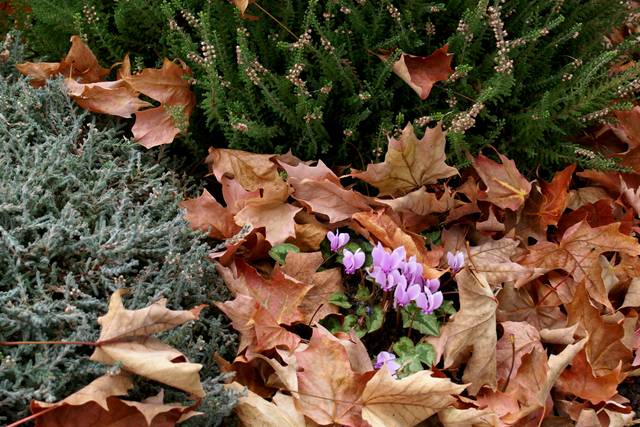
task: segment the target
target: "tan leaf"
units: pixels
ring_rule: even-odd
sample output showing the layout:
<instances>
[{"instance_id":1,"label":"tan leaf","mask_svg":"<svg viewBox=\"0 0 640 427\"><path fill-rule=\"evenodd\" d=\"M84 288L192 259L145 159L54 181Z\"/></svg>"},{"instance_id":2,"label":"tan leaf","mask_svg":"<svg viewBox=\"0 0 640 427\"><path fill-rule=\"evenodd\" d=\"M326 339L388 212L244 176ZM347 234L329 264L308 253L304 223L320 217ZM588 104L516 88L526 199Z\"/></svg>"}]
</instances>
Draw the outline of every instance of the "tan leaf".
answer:
<instances>
[{"instance_id":1,"label":"tan leaf","mask_svg":"<svg viewBox=\"0 0 640 427\"><path fill-rule=\"evenodd\" d=\"M558 344L567 345L575 342L574 335L578 327L578 324L574 324L574 325L562 328L550 329L545 328L540 330L541 341L548 344Z\"/></svg>"},{"instance_id":2,"label":"tan leaf","mask_svg":"<svg viewBox=\"0 0 640 427\"><path fill-rule=\"evenodd\" d=\"M627 291L623 304L620 309L627 307L634 308L640 307L640 278L634 278L631 282Z\"/></svg>"},{"instance_id":3,"label":"tan leaf","mask_svg":"<svg viewBox=\"0 0 640 427\"><path fill-rule=\"evenodd\" d=\"M293 187L294 191L292 197L311 209L315 213L326 215L329 219L329 223L336 223L350 218L354 214L363 211L369 211L370 208L365 198L359 193L352 190L346 190L338 183L326 178L321 180L311 179L304 179L290 178L288 182Z\"/></svg>"},{"instance_id":4,"label":"tan leaf","mask_svg":"<svg viewBox=\"0 0 640 427\"><path fill-rule=\"evenodd\" d=\"M275 163L271 161L271 155L255 154L239 150L210 148L209 153L205 161L209 166L210 170L220 183L224 175L235 179L246 191L256 191L262 189L265 193L262 197L283 201L288 197L288 186L279 175L277 167Z\"/></svg>"},{"instance_id":5,"label":"tan leaf","mask_svg":"<svg viewBox=\"0 0 640 427\"><path fill-rule=\"evenodd\" d=\"M289 204L277 200L261 199L252 199L247 201L245 207L234 216L235 223L241 226L249 224L254 228L264 227L266 240L273 246L284 242L290 237L295 237L295 227L294 216L302 209Z\"/></svg>"},{"instance_id":6,"label":"tan leaf","mask_svg":"<svg viewBox=\"0 0 640 427\"><path fill-rule=\"evenodd\" d=\"M437 413L438 417L443 426L444 427L493 427L499 424L498 415L487 409L482 410L473 408L463 409L451 408L447 408Z\"/></svg>"},{"instance_id":7,"label":"tan leaf","mask_svg":"<svg viewBox=\"0 0 640 427\"><path fill-rule=\"evenodd\" d=\"M245 190L235 179L228 178L227 176L222 176L220 179L220 183L222 187L222 192L228 211L233 214L237 213L245 207L247 201L256 198L260 197L260 190L250 191Z\"/></svg>"},{"instance_id":8,"label":"tan leaf","mask_svg":"<svg viewBox=\"0 0 640 427\"><path fill-rule=\"evenodd\" d=\"M516 166L514 161L498 153L498 155L502 163L498 163L481 154L474 159L470 159L476 171L486 186L486 199L490 202L503 209L507 209L516 210L523 205L525 200L531 189L531 184L521 175Z\"/></svg>"},{"instance_id":9,"label":"tan leaf","mask_svg":"<svg viewBox=\"0 0 640 427\"><path fill-rule=\"evenodd\" d=\"M471 395L475 395L482 386L487 385L493 389L497 386L496 371L496 345L497 341L496 324L496 312L497 302L489 285L483 274L473 272L465 268L456 275L456 281L458 285L460 301L460 310L443 326L439 337L430 337L428 341L435 347L438 356L437 361L444 353L444 368L459 365L466 362L466 367L462 378L464 382L471 383L468 390Z\"/></svg>"},{"instance_id":10,"label":"tan leaf","mask_svg":"<svg viewBox=\"0 0 640 427\"><path fill-rule=\"evenodd\" d=\"M284 395L278 392L273 398L271 402L264 399L250 390L246 390L248 396L240 397L234 409L234 411L242 423L246 426L279 427L306 427L304 416L296 411L292 403L292 397ZM245 389L239 383L234 382L225 386L227 388L241 393Z\"/></svg>"},{"instance_id":11,"label":"tan leaf","mask_svg":"<svg viewBox=\"0 0 640 427\"><path fill-rule=\"evenodd\" d=\"M549 297L543 301L534 300L532 293L526 288L516 288L513 283L505 283L502 290L497 296L499 303L497 314L498 321L526 321L538 329L549 328L560 328L566 326L566 317L559 308L560 303L555 303Z\"/></svg>"},{"instance_id":12,"label":"tan leaf","mask_svg":"<svg viewBox=\"0 0 640 427\"><path fill-rule=\"evenodd\" d=\"M393 66L393 71L397 75L411 87L419 96L423 101L428 97L433 86L436 82L447 80L449 76L453 71L451 67L452 54L448 54L448 45L445 45L426 57L421 57L403 53L400 58ZM380 56L385 61L388 56Z\"/></svg>"},{"instance_id":13,"label":"tan leaf","mask_svg":"<svg viewBox=\"0 0 640 427\"><path fill-rule=\"evenodd\" d=\"M209 237L221 240L234 236L241 228L233 221L233 214L228 211L228 209L220 205L210 193L205 189L200 197L181 201L179 207L186 210L185 217L192 229L208 232Z\"/></svg>"},{"instance_id":14,"label":"tan leaf","mask_svg":"<svg viewBox=\"0 0 640 427\"><path fill-rule=\"evenodd\" d=\"M305 317L303 322L313 325L328 315L334 313L338 313L338 308L328 302L329 298L333 293L345 291L342 285L342 275L340 269L334 268L317 272L318 267L324 262L321 252L302 253L289 252L285 259L285 263L282 269L284 273L302 282L312 286L301 303L300 308Z\"/></svg>"},{"instance_id":15,"label":"tan leaf","mask_svg":"<svg viewBox=\"0 0 640 427\"><path fill-rule=\"evenodd\" d=\"M466 386L452 383L449 379L432 377L431 371L421 371L399 380L392 378L385 364L369 381L362 394L362 417L374 427L396 427L413 426L426 419L437 412L451 406L456 400L455 395L460 394Z\"/></svg>"},{"instance_id":16,"label":"tan leaf","mask_svg":"<svg viewBox=\"0 0 640 427\"><path fill-rule=\"evenodd\" d=\"M45 85L47 80L53 76L59 74L60 63L56 62L40 62L36 63L30 62L17 64L16 67L20 73L30 78L30 84L35 87L41 87Z\"/></svg>"},{"instance_id":17,"label":"tan leaf","mask_svg":"<svg viewBox=\"0 0 640 427\"><path fill-rule=\"evenodd\" d=\"M87 386L58 403L31 402L31 411L38 416L35 421L35 426L58 427L83 427L89 425L96 427L129 426L142 425L152 427L166 427L174 425L199 414L193 410L195 405L191 406L185 406L178 404L163 404L163 391L157 396L146 399L142 402L137 402L122 400L114 396L124 395L133 385L129 378L121 375L111 376L106 375L95 380Z\"/></svg>"},{"instance_id":18,"label":"tan leaf","mask_svg":"<svg viewBox=\"0 0 640 427\"><path fill-rule=\"evenodd\" d=\"M137 91L165 105L184 105L187 114L190 114L195 104L195 96L191 90L188 78L191 74L191 71L187 65L182 62L181 66L165 58L162 67L158 69L150 68L146 68L138 74L125 76L125 81Z\"/></svg>"},{"instance_id":19,"label":"tan leaf","mask_svg":"<svg viewBox=\"0 0 640 427\"><path fill-rule=\"evenodd\" d=\"M185 355L149 335L173 328L188 321L198 319L200 311L206 306L202 305L188 311L174 311L166 308L166 299L161 300L144 309L134 310L126 310L120 297L126 292L122 289L117 289L111 297L108 314L98 318L98 322L101 326L101 333L91 360L109 364L121 362L124 369L134 373L178 388L200 397L204 395L198 374L202 365L187 362Z\"/></svg>"},{"instance_id":20,"label":"tan leaf","mask_svg":"<svg viewBox=\"0 0 640 427\"><path fill-rule=\"evenodd\" d=\"M306 350L296 353L298 368L297 372L299 393L293 393L296 400L296 407L305 415L319 424L328 424L337 423L349 426L359 426L363 424L361 415L362 411L360 399L367 382L371 377L373 373L357 373L352 370L346 349L335 340L328 331L320 327L315 327L309 345Z\"/></svg>"},{"instance_id":21,"label":"tan leaf","mask_svg":"<svg viewBox=\"0 0 640 427\"><path fill-rule=\"evenodd\" d=\"M516 377L524 356L533 351L544 351L540 339L540 335L537 329L526 322L512 322L508 321L501 323L504 331L503 335L497 343L496 349L497 371L498 384L504 384L511 377Z\"/></svg>"},{"instance_id":22,"label":"tan leaf","mask_svg":"<svg viewBox=\"0 0 640 427\"><path fill-rule=\"evenodd\" d=\"M524 251L519 248L520 242L514 239L503 237L502 239L496 240L490 240L478 246L471 247L466 256L475 271L483 273L490 284L494 286L510 281L516 281L530 277L531 273L531 269L511 260L520 256Z\"/></svg>"},{"instance_id":23,"label":"tan leaf","mask_svg":"<svg viewBox=\"0 0 640 427\"><path fill-rule=\"evenodd\" d=\"M143 108L150 107L150 103L139 99L138 94L128 85L123 80L119 80L111 82L104 82L81 84L72 79L68 78L64 80L68 93L80 107L93 112L118 116L126 118L130 118L132 114Z\"/></svg>"},{"instance_id":24,"label":"tan leaf","mask_svg":"<svg viewBox=\"0 0 640 427\"><path fill-rule=\"evenodd\" d=\"M388 147L384 162L375 164L369 164L365 172L358 172L352 173L353 177L361 179L378 188L380 196L390 195L395 196L403 195L424 185L434 183L438 180L458 174L457 168L446 165L445 144L445 135L440 122L435 128L426 130L423 138L419 140L416 136L412 125L409 122L403 130L399 140L392 137L389 141Z\"/></svg>"},{"instance_id":25,"label":"tan leaf","mask_svg":"<svg viewBox=\"0 0 640 427\"><path fill-rule=\"evenodd\" d=\"M618 232L619 223L615 223L595 228L590 227L586 222L582 221L567 229L559 244L548 242L540 242L529 248L529 254L519 262L524 266L536 268L539 275L555 269L563 270L570 274L576 282L586 281L588 293L594 300L612 309L602 277L602 267L599 256L606 252L617 252L635 256L640 255L640 246L635 238Z\"/></svg>"},{"instance_id":26,"label":"tan leaf","mask_svg":"<svg viewBox=\"0 0 640 427\"><path fill-rule=\"evenodd\" d=\"M237 352L240 353L248 347L253 345L257 340L255 329L252 320L255 312L261 305L251 297L244 294L238 294L234 300L223 302L216 302L215 305L231 319L234 330L240 334L240 338Z\"/></svg>"}]
</instances>

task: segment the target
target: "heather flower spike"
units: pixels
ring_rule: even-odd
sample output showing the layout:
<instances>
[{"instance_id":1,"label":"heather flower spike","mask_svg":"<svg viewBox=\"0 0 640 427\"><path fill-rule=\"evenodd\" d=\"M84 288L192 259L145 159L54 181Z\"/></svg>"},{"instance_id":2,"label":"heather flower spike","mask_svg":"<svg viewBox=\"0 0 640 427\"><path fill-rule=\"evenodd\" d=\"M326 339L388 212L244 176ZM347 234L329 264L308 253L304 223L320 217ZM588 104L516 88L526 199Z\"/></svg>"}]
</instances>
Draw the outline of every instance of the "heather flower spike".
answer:
<instances>
[{"instance_id":1,"label":"heather flower spike","mask_svg":"<svg viewBox=\"0 0 640 427\"><path fill-rule=\"evenodd\" d=\"M385 364L391 375L395 377L397 371L401 366L397 361L396 363L396 358L395 354L386 351L382 351L377 355L376 360L374 367L376 369L380 369Z\"/></svg>"},{"instance_id":2,"label":"heather flower spike","mask_svg":"<svg viewBox=\"0 0 640 427\"><path fill-rule=\"evenodd\" d=\"M359 248L354 252L349 251L351 250L345 249L343 251L343 263L345 270L345 274L354 274L356 270L357 270L363 266L365 261L365 253Z\"/></svg>"},{"instance_id":3,"label":"heather flower spike","mask_svg":"<svg viewBox=\"0 0 640 427\"><path fill-rule=\"evenodd\" d=\"M327 234L327 237L330 243L331 251L336 252L348 243L350 239L349 233L340 233L338 229L336 232L329 231Z\"/></svg>"},{"instance_id":4,"label":"heather flower spike","mask_svg":"<svg viewBox=\"0 0 640 427\"><path fill-rule=\"evenodd\" d=\"M447 261L452 273L456 273L461 270L464 265L464 252L459 251L454 254L450 252L447 252Z\"/></svg>"}]
</instances>

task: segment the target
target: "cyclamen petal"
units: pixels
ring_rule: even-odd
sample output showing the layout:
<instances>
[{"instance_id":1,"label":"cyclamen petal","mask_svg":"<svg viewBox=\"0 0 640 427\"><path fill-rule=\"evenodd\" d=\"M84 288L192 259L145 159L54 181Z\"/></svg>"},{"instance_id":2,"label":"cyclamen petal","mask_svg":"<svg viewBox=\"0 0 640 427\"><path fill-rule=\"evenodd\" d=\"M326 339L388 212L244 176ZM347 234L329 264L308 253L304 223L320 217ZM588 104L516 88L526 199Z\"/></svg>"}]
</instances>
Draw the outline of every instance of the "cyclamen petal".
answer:
<instances>
[{"instance_id":1,"label":"cyclamen petal","mask_svg":"<svg viewBox=\"0 0 640 427\"><path fill-rule=\"evenodd\" d=\"M428 291L434 292L438 290L440 286L440 282L439 279L426 279L424 282L425 287L430 290Z\"/></svg>"},{"instance_id":2,"label":"cyclamen petal","mask_svg":"<svg viewBox=\"0 0 640 427\"><path fill-rule=\"evenodd\" d=\"M372 252L373 264L376 266L381 267L382 262L383 258L386 253L386 252L380 242L378 242L376 246L373 248Z\"/></svg>"},{"instance_id":3,"label":"cyclamen petal","mask_svg":"<svg viewBox=\"0 0 640 427\"><path fill-rule=\"evenodd\" d=\"M461 270L464 265L464 252L458 251L455 255L451 252L447 252L447 261L450 268L453 273L456 273Z\"/></svg>"},{"instance_id":4,"label":"cyclamen petal","mask_svg":"<svg viewBox=\"0 0 640 427\"><path fill-rule=\"evenodd\" d=\"M350 239L349 233L339 233L339 230L336 230L336 232L329 231L327 234L327 239L329 240L330 244L331 251L336 252L342 247L348 243Z\"/></svg>"},{"instance_id":5,"label":"cyclamen petal","mask_svg":"<svg viewBox=\"0 0 640 427\"><path fill-rule=\"evenodd\" d=\"M374 369L379 369L386 365L391 375L395 377L397 371L401 366L397 361L396 363L396 358L395 354L386 351L382 351L377 355L376 362L374 365Z\"/></svg>"},{"instance_id":6,"label":"cyclamen petal","mask_svg":"<svg viewBox=\"0 0 640 427\"><path fill-rule=\"evenodd\" d=\"M347 249L343 249L343 263L345 270L345 274L354 274L356 270L357 270L363 266L365 261L365 255L359 247L354 253Z\"/></svg>"}]
</instances>

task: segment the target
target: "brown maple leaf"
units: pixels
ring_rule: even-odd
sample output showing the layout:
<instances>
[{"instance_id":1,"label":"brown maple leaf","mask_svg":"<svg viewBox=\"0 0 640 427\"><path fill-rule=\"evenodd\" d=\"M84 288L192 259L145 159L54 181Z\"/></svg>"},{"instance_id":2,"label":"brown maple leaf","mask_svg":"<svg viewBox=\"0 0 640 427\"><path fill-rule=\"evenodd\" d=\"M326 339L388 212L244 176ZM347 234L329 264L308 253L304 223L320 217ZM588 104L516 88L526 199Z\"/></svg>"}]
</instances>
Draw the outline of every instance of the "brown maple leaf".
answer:
<instances>
[{"instance_id":1,"label":"brown maple leaf","mask_svg":"<svg viewBox=\"0 0 640 427\"><path fill-rule=\"evenodd\" d=\"M483 244L466 249L467 253L466 257L474 267L474 271L483 273L490 284L494 286L510 281L516 281L531 277L531 269L511 260L519 257L525 252L519 247L521 242L505 237L498 240L490 240Z\"/></svg>"},{"instance_id":2,"label":"brown maple leaf","mask_svg":"<svg viewBox=\"0 0 640 427\"><path fill-rule=\"evenodd\" d=\"M208 232L208 236L217 239L222 240L234 236L241 228L234 222L233 215L228 209L219 204L211 194L205 189L200 197L182 201L179 206L186 210L185 217L192 229Z\"/></svg>"},{"instance_id":3,"label":"brown maple leaf","mask_svg":"<svg viewBox=\"0 0 640 427\"><path fill-rule=\"evenodd\" d=\"M614 133L628 146L627 152L632 150L640 146L640 106L635 106L633 109L625 111L615 111L615 115L618 121L618 127L613 128Z\"/></svg>"},{"instance_id":4,"label":"brown maple leaf","mask_svg":"<svg viewBox=\"0 0 640 427\"><path fill-rule=\"evenodd\" d=\"M295 224L294 217L302 208L296 207L288 203L284 203L278 200L266 199L252 199L247 201L243 209L238 212L234 217L235 222L239 225L243 226L247 224L251 225L253 229L264 227L266 240L273 246L284 242L289 238L295 236Z\"/></svg>"},{"instance_id":5,"label":"brown maple leaf","mask_svg":"<svg viewBox=\"0 0 640 427\"><path fill-rule=\"evenodd\" d=\"M399 140L390 138L384 162L375 164L369 164L365 172L355 172L350 175L358 178L378 188L380 196L390 195L395 196L403 195L424 185L436 183L438 179L450 177L458 173L457 169L446 164L445 145L445 135L440 122L435 128L426 130L422 139L417 139L412 126L410 122L403 130Z\"/></svg>"},{"instance_id":6,"label":"brown maple leaf","mask_svg":"<svg viewBox=\"0 0 640 427\"><path fill-rule=\"evenodd\" d=\"M36 417L36 426L58 427L83 427L89 425L96 427L109 427L119 425L142 425L152 427L169 427L201 413L193 411L196 405L188 406L177 404L163 404L163 390L156 396L148 398L141 402L123 400L117 397L124 395L133 387L132 381L125 375L106 375L98 378L85 387L59 402L51 403L32 401L29 408Z\"/></svg>"},{"instance_id":7,"label":"brown maple leaf","mask_svg":"<svg viewBox=\"0 0 640 427\"><path fill-rule=\"evenodd\" d=\"M439 378L433 377L431 371L425 370L418 372L399 380L392 377L385 365L368 381L361 396L362 412L362 417L374 427L392 427L415 426L435 413L451 406L456 400L455 396L460 394L466 386L453 383L447 378Z\"/></svg>"},{"instance_id":8,"label":"brown maple leaf","mask_svg":"<svg viewBox=\"0 0 640 427\"><path fill-rule=\"evenodd\" d=\"M94 112L128 118L134 113L141 109L152 106L151 104L140 99L138 93L134 90L125 81L121 80L108 82L88 83L84 84L76 82L74 79L68 78L64 80L68 93L81 108Z\"/></svg>"},{"instance_id":9,"label":"brown maple leaf","mask_svg":"<svg viewBox=\"0 0 640 427\"><path fill-rule=\"evenodd\" d=\"M502 337L497 343L496 349L497 371L498 385L501 386L508 382L510 378L516 376L521 365L523 357L533 351L544 352L540 339L540 335L538 329L526 322L514 322L509 321L500 323L504 331Z\"/></svg>"},{"instance_id":10,"label":"brown maple leaf","mask_svg":"<svg viewBox=\"0 0 640 427\"><path fill-rule=\"evenodd\" d=\"M448 45L445 45L426 57L416 56L404 53L401 54L400 59L393 64L393 72L397 75L415 91L422 100L427 99L434 84L439 81L447 80L453 71L451 67L452 55L448 53ZM385 60L390 56L388 55L378 55L380 59Z\"/></svg>"},{"instance_id":11,"label":"brown maple leaf","mask_svg":"<svg viewBox=\"0 0 640 427\"><path fill-rule=\"evenodd\" d=\"M111 296L108 313L98 318L98 322L101 326L101 332L91 359L102 363L111 364L118 362L122 364L123 369L185 391L199 397L204 396L204 391L200 382L198 373L203 365L188 362L184 355L150 335L170 329L186 322L198 319L200 311L207 305L202 305L187 311L175 311L166 308L166 298L142 309L134 310L125 310L121 297L127 291L118 288Z\"/></svg>"},{"instance_id":12,"label":"brown maple leaf","mask_svg":"<svg viewBox=\"0 0 640 427\"><path fill-rule=\"evenodd\" d=\"M586 352L583 350L574 358L569 369L565 370L560 376L556 385L557 390L588 400L594 404L607 401L617 394L617 388L624 378L624 376L621 372L622 365L621 363L613 370L608 374L600 376L595 376L591 367L587 360Z\"/></svg>"},{"instance_id":13,"label":"brown maple leaf","mask_svg":"<svg viewBox=\"0 0 640 427\"><path fill-rule=\"evenodd\" d=\"M43 86L48 78L60 74L68 78L71 78L81 83L92 83L100 81L109 73L109 69L106 69L100 66L94 54L79 36L71 36L71 47L65 58L60 63L23 63L16 66L21 73L31 77L31 84L36 87Z\"/></svg>"},{"instance_id":14,"label":"brown maple leaf","mask_svg":"<svg viewBox=\"0 0 640 427\"><path fill-rule=\"evenodd\" d=\"M321 327L315 327L308 346L304 351L296 352L298 389L294 394L296 406L303 414L319 424L330 424L337 423L349 426L363 426L361 399L366 384L375 372L359 373L354 372L351 366L346 349L335 340L328 331Z\"/></svg>"},{"instance_id":15,"label":"brown maple leaf","mask_svg":"<svg viewBox=\"0 0 640 427\"><path fill-rule=\"evenodd\" d=\"M618 232L618 223L606 225L601 227L593 228L585 222L581 221L568 229L564 234L559 244L548 242L540 242L529 248L529 253L518 262L526 267L530 267L536 270L536 276L556 269L563 270L570 274L576 282L586 281L589 294L593 299L612 310L612 309L602 277L602 266L599 259L604 252L617 252L635 256L640 255L640 246L635 238Z\"/></svg>"},{"instance_id":16,"label":"brown maple leaf","mask_svg":"<svg viewBox=\"0 0 640 427\"><path fill-rule=\"evenodd\" d=\"M497 302L489 285L482 273L476 273L466 268L455 275L459 290L460 302L460 310L441 328L440 337L429 337L428 341L433 345L437 353L436 362L444 354L444 368L456 366L466 362L466 367L462 378L464 382L471 383L468 390L471 395L475 395L481 387L487 385L494 390L497 384L496 373L496 345L497 341L496 322L496 312Z\"/></svg>"},{"instance_id":17,"label":"brown maple leaf","mask_svg":"<svg viewBox=\"0 0 640 427\"><path fill-rule=\"evenodd\" d=\"M498 153L501 163L496 162L481 154L474 159L470 158L474 168L486 186L486 200L503 209L510 209L515 211L524 204L525 200L531 189L531 184L521 175L516 166L514 161Z\"/></svg>"},{"instance_id":18,"label":"brown maple leaf","mask_svg":"<svg viewBox=\"0 0 640 427\"><path fill-rule=\"evenodd\" d=\"M292 397L279 392L274 395L270 401L266 400L250 390L246 390L247 395L239 398L237 403L234 408L235 413L243 424L247 426L276 427L307 427L304 415L297 410ZM243 388L239 383L235 382L227 385L225 387L238 392L244 392Z\"/></svg>"}]
</instances>

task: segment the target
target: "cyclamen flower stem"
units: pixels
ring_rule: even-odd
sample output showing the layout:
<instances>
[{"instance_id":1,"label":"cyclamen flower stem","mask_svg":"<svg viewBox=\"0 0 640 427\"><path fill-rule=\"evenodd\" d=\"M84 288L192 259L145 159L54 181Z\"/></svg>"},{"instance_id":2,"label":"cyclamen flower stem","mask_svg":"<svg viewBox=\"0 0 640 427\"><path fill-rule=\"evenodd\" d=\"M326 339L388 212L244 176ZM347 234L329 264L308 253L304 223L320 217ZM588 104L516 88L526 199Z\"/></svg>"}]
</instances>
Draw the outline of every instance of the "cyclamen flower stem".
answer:
<instances>
[{"instance_id":1,"label":"cyclamen flower stem","mask_svg":"<svg viewBox=\"0 0 640 427\"><path fill-rule=\"evenodd\" d=\"M399 329L401 324L401 315L400 310L396 310L396 329Z\"/></svg>"},{"instance_id":2,"label":"cyclamen flower stem","mask_svg":"<svg viewBox=\"0 0 640 427\"><path fill-rule=\"evenodd\" d=\"M412 327L415 319L416 313L417 312L414 312L411 317L411 319L409 325L409 330L407 336L409 338L411 338L412 331Z\"/></svg>"}]
</instances>

